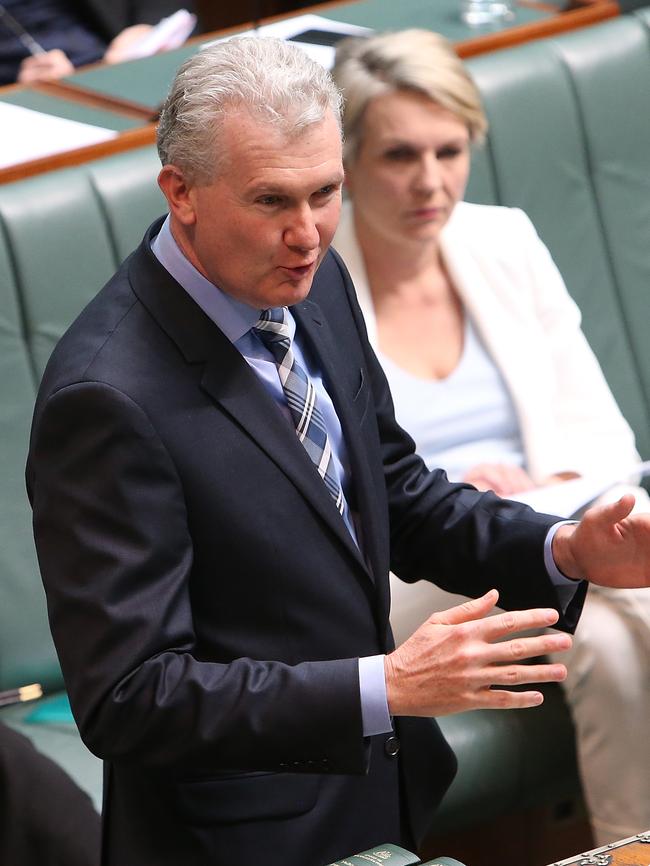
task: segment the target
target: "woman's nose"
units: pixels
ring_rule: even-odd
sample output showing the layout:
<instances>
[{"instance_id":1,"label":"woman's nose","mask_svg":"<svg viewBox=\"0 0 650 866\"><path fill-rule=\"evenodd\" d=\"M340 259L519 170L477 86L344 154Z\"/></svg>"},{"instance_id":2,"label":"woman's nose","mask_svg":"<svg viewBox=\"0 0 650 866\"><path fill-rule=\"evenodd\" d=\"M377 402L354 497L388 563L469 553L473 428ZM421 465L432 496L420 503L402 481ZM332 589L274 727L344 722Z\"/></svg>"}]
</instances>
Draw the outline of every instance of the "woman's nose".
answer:
<instances>
[{"instance_id":1,"label":"woman's nose","mask_svg":"<svg viewBox=\"0 0 650 866\"><path fill-rule=\"evenodd\" d=\"M442 183L441 166L435 154L424 154L419 162L417 174L415 180L416 189L425 192L432 192L440 188Z\"/></svg>"}]
</instances>

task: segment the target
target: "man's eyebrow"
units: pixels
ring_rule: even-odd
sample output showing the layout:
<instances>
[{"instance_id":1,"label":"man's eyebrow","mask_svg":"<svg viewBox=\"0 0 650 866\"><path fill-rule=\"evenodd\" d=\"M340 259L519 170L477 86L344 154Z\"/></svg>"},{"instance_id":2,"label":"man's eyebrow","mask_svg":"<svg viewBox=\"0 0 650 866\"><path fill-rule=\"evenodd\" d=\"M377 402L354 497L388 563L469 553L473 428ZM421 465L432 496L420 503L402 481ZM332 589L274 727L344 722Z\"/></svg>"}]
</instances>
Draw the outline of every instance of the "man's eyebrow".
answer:
<instances>
[{"instance_id":1,"label":"man's eyebrow","mask_svg":"<svg viewBox=\"0 0 650 866\"><path fill-rule=\"evenodd\" d=\"M318 189L320 189L329 186L338 186L343 184L345 175L343 171L341 171L332 176L323 183L319 185Z\"/></svg>"},{"instance_id":2,"label":"man's eyebrow","mask_svg":"<svg viewBox=\"0 0 650 866\"><path fill-rule=\"evenodd\" d=\"M291 197L295 195L295 190L289 189L281 184L275 184L265 181L257 182L253 181L246 189L246 194L253 197L268 195L272 195L286 197ZM320 182L314 187L314 191L330 186L341 186L344 181L345 173L341 171L334 174Z\"/></svg>"}]
</instances>

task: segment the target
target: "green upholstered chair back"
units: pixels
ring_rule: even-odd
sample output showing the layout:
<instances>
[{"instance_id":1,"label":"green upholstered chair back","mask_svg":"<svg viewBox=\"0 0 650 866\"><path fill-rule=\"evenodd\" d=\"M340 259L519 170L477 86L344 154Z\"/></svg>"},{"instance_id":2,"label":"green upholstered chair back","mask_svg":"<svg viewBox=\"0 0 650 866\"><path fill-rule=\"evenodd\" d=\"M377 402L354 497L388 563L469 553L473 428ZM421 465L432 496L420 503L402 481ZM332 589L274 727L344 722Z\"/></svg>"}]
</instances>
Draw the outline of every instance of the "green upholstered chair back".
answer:
<instances>
[{"instance_id":1,"label":"green upholstered chair back","mask_svg":"<svg viewBox=\"0 0 650 866\"><path fill-rule=\"evenodd\" d=\"M638 447L644 457L650 457L650 345L646 335L650 281L650 14L645 10L634 16L625 16L594 27L474 58L468 64L482 94L491 128L485 148L476 155L467 194L468 200L520 207L528 213L549 248L583 314L583 326L625 416L635 430Z\"/></svg>"},{"instance_id":2,"label":"green upholstered chair back","mask_svg":"<svg viewBox=\"0 0 650 866\"><path fill-rule=\"evenodd\" d=\"M24 486L24 468L35 388L31 362L23 339L24 325L10 249L4 233L0 230L0 440L2 444L2 467L0 493L0 689L6 689L32 682L45 682L53 687L59 681L60 675L49 633L45 611L44 595L39 576L30 529L31 519Z\"/></svg>"},{"instance_id":3,"label":"green upholstered chair back","mask_svg":"<svg viewBox=\"0 0 650 866\"><path fill-rule=\"evenodd\" d=\"M0 495L0 690L36 681L51 690L63 684L48 627L45 602L31 532L31 515L25 491L24 469L35 389L54 344L80 310L111 275L118 264L139 241L148 223L164 211L164 202L155 182L158 164L152 147L84 166L56 172L0 187L0 432L3 468Z\"/></svg>"},{"instance_id":4,"label":"green upholstered chair back","mask_svg":"<svg viewBox=\"0 0 650 866\"><path fill-rule=\"evenodd\" d=\"M56 342L79 312L110 277L118 265L139 242L148 224L164 211L164 201L155 180L159 164L153 148L147 147L93 163L42 175L0 188L0 214L12 252L12 263L23 306L25 335L35 374L38 380Z\"/></svg>"}]
</instances>

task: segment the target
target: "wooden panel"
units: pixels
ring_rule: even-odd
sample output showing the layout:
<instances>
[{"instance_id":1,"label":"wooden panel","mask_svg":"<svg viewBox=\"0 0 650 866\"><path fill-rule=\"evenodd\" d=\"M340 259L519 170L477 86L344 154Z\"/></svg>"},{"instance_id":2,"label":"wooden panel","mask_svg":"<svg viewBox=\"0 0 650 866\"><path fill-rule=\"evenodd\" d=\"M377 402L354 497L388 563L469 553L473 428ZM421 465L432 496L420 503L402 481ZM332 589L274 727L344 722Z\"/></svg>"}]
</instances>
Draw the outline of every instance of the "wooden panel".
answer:
<instances>
[{"instance_id":1,"label":"wooden panel","mask_svg":"<svg viewBox=\"0 0 650 866\"><path fill-rule=\"evenodd\" d=\"M309 0L265 0L240 0L235 4L216 3L212 0L195 0L195 6L199 19L202 31L207 32L216 30L247 22L256 22L262 19L298 10L313 5Z\"/></svg>"}]
</instances>

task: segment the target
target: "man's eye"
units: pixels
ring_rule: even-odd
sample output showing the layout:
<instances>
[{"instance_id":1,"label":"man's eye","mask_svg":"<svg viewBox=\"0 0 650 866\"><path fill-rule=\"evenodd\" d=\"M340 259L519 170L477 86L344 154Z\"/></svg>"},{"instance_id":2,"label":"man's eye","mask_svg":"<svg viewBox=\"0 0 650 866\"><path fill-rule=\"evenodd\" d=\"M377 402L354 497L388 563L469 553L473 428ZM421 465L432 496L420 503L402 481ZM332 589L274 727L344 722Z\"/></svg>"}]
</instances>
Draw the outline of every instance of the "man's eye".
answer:
<instances>
[{"instance_id":1,"label":"man's eye","mask_svg":"<svg viewBox=\"0 0 650 866\"><path fill-rule=\"evenodd\" d=\"M280 200L279 196L269 195L260 197L257 201L261 204L267 206L272 206L278 204Z\"/></svg>"}]
</instances>

